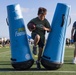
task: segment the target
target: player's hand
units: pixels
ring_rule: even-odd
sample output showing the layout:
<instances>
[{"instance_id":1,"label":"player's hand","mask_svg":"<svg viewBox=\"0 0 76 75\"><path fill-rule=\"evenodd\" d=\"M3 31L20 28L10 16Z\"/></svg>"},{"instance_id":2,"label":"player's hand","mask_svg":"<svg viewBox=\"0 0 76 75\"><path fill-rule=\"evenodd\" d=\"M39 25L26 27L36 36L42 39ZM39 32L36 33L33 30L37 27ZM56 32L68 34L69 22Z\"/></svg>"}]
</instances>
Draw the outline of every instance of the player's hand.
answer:
<instances>
[{"instance_id":1,"label":"player's hand","mask_svg":"<svg viewBox=\"0 0 76 75\"><path fill-rule=\"evenodd\" d=\"M37 28L33 29L29 28L30 33L31 32L35 30Z\"/></svg>"},{"instance_id":2,"label":"player's hand","mask_svg":"<svg viewBox=\"0 0 76 75\"><path fill-rule=\"evenodd\" d=\"M47 31L47 28L45 26L41 27L44 28L42 29Z\"/></svg>"},{"instance_id":3,"label":"player's hand","mask_svg":"<svg viewBox=\"0 0 76 75\"><path fill-rule=\"evenodd\" d=\"M45 27L46 26L41 27L44 29L42 30L48 31L52 31L50 29Z\"/></svg>"}]
</instances>

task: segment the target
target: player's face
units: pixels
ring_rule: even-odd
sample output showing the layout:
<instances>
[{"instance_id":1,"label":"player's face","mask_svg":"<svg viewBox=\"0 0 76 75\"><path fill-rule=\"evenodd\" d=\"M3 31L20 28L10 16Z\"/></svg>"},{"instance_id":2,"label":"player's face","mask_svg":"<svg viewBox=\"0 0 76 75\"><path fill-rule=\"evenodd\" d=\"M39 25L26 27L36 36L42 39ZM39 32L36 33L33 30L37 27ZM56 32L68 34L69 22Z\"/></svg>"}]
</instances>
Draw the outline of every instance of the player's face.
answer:
<instances>
[{"instance_id":1,"label":"player's face","mask_svg":"<svg viewBox=\"0 0 76 75\"><path fill-rule=\"evenodd\" d=\"M39 14L39 18L40 20L44 20L45 18L45 14Z\"/></svg>"}]
</instances>

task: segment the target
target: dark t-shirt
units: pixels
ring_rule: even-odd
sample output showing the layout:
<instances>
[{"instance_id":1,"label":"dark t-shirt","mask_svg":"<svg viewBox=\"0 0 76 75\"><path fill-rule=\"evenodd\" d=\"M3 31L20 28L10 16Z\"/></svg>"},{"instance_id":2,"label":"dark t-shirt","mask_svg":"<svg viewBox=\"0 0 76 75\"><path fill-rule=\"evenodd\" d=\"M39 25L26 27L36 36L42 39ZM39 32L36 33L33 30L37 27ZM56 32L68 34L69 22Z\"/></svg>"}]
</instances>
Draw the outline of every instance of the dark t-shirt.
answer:
<instances>
[{"instance_id":1,"label":"dark t-shirt","mask_svg":"<svg viewBox=\"0 0 76 75\"><path fill-rule=\"evenodd\" d=\"M76 33L76 20L73 25L73 26L75 29L75 35Z\"/></svg>"},{"instance_id":2,"label":"dark t-shirt","mask_svg":"<svg viewBox=\"0 0 76 75\"><path fill-rule=\"evenodd\" d=\"M43 36L45 37L45 30L42 29L42 26L45 26L47 28L51 28L50 25L50 23L46 20L48 19L45 19L42 21L37 17L33 19L28 23L32 22L36 24L36 28L33 32L32 30L32 34L36 33L40 35L40 37L44 37Z\"/></svg>"}]
</instances>

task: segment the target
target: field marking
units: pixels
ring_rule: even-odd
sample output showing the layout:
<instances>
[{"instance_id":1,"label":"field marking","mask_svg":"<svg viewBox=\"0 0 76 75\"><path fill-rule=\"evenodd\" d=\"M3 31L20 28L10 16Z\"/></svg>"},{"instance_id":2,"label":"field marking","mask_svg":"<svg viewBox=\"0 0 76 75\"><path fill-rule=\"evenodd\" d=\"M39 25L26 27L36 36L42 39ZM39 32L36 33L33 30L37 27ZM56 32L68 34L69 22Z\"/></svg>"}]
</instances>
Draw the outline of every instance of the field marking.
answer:
<instances>
[{"instance_id":1,"label":"field marking","mask_svg":"<svg viewBox=\"0 0 76 75\"><path fill-rule=\"evenodd\" d=\"M58 73L76 73L76 71L30 71L32 72L47 72ZM29 71L25 71L28 72L29 72ZM17 72L17 71L16 70L16 72Z\"/></svg>"},{"instance_id":2,"label":"field marking","mask_svg":"<svg viewBox=\"0 0 76 75\"><path fill-rule=\"evenodd\" d=\"M39 71L33 71L35 70L31 71L32 70L26 71L27 70L23 71L0 71L1 72L33 72L33 73L38 72L42 72L46 73L44 72L53 73L76 73L76 71L44 71L46 70L42 71L38 70Z\"/></svg>"}]
</instances>

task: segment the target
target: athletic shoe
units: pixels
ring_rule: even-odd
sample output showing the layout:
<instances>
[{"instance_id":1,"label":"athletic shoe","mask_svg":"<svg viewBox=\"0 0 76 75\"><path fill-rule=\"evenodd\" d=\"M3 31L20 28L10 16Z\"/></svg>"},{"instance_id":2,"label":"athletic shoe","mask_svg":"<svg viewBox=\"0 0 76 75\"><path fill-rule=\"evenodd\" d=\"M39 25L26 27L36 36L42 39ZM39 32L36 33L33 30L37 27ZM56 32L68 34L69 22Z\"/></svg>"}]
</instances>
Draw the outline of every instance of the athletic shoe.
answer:
<instances>
[{"instance_id":1,"label":"athletic shoe","mask_svg":"<svg viewBox=\"0 0 76 75\"><path fill-rule=\"evenodd\" d=\"M73 59L73 64L76 64L76 58Z\"/></svg>"},{"instance_id":2,"label":"athletic shoe","mask_svg":"<svg viewBox=\"0 0 76 75\"><path fill-rule=\"evenodd\" d=\"M38 61L36 61L37 67L37 69L41 69L40 62Z\"/></svg>"},{"instance_id":3,"label":"athletic shoe","mask_svg":"<svg viewBox=\"0 0 76 75\"><path fill-rule=\"evenodd\" d=\"M35 46L33 46L33 54L36 55L37 55L37 47Z\"/></svg>"}]
</instances>

